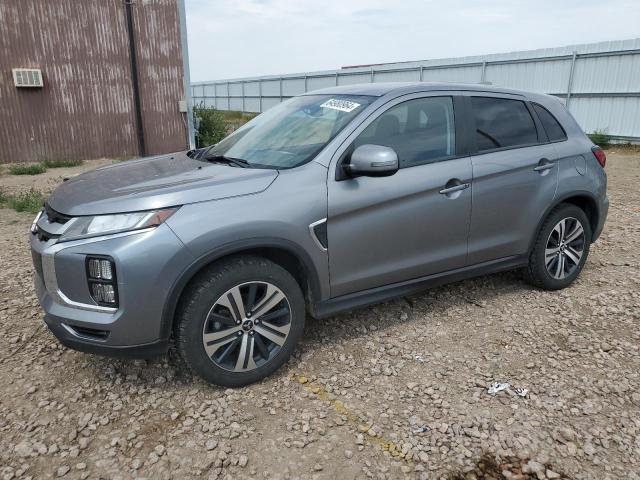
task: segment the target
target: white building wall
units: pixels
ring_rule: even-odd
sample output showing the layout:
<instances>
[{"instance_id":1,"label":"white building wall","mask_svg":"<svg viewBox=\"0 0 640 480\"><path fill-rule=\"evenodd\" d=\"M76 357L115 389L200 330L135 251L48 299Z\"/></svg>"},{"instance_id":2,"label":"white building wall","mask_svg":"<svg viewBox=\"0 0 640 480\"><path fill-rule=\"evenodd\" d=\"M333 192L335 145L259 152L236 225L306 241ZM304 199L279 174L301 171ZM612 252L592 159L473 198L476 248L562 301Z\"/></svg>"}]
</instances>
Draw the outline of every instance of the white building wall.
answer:
<instances>
[{"instance_id":1,"label":"white building wall","mask_svg":"<svg viewBox=\"0 0 640 480\"><path fill-rule=\"evenodd\" d=\"M261 112L292 96L327 87L360 83L435 81L467 83L489 82L494 85L556 95L568 103L569 109L585 131L605 130L611 135L640 142L640 38L634 39L478 56L419 61L350 68L328 71L192 83L193 104L211 106L223 110L243 110L247 112Z\"/></svg>"}]
</instances>

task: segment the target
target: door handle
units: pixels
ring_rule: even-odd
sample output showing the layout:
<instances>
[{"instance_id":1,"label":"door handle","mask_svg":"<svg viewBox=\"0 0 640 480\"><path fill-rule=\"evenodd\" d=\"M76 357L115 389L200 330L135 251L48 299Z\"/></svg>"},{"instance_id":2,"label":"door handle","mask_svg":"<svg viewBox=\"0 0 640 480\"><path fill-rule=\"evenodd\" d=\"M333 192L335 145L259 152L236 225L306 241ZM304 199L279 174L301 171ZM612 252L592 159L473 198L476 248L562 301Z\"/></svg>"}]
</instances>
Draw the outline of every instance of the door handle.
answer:
<instances>
[{"instance_id":1,"label":"door handle","mask_svg":"<svg viewBox=\"0 0 640 480\"><path fill-rule=\"evenodd\" d=\"M555 166L553 163L549 163L547 164L539 165L534 168L534 171L538 172L548 170L554 167Z\"/></svg>"},{"instance_id":2,"label":"door handle","mask_svg":"<svg viewBox=\"0 0 640 480\"><path fill-rule=\"evenodd\" d=\"M450 187L445 188L439 191L440 194L448 194L463 190L469 187L471 183L464 183Z\"/></svg>"},{"instance_id":3,"label":"door handle","mask_svg":"<svg viewBox=\"0 0 640 480\"><path fill-rule=\"evenodd\" d=\"M533 170L537 172L542 172L550 169L554 167L556 165L555 164L546 158L541 158L538 164Z\"/></svg>"}]
</instances>

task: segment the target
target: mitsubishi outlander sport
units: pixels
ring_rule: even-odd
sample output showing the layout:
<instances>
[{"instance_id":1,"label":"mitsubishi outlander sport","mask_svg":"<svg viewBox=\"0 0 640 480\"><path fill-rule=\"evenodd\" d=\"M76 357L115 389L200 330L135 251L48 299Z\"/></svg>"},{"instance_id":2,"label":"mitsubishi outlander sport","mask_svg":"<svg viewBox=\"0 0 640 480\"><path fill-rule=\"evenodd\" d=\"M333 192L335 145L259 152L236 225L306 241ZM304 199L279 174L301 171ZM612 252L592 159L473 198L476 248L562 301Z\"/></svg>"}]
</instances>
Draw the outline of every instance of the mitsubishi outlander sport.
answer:
<instances>
[{"instance_id":1,"label":"mitsubishi outlander sport","mask_svg":"<svg viewBox=\"0 0 640 480\"><path fill-rule=\"evenodd\" d=\"M36 290L50 331L66 346L85 352L145 357L165 352L172 340L190 368L211 383L238 387L264 378L285 363L302 335L306 314L318 318L477 275L518 268L533 286L551 291L569 286L586 263L589 249L602 230L608 212L604 152L593 144L556 97L483 85L416 83L341 86L296 96L263 113L215 145L207 148L115 164L69 179L52 194L30 228Z\"/></svg>"}]
</instances>

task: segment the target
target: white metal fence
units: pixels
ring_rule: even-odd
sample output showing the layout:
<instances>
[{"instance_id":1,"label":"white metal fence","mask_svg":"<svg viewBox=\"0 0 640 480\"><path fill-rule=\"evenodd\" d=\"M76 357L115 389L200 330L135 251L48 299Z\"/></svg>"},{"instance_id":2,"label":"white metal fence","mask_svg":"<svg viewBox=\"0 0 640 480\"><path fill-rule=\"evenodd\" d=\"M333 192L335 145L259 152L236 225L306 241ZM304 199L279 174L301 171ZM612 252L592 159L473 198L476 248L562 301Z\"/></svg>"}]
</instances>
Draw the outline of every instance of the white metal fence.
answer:
<instances>
[{"instance_id":1,"label":"white metal fence","mask_svg":"<svg viewBox=\"0 0 640 480\"><path fill-rule=\"evenodd\" d=\"M640 141L640 38L634 39L501 54L376 65L371 67L344 68L339 70L191 83L194 105L249 112L261 112L292 96L326 87L359 83L413 81L440 81L469 83L488 82L494 85L552 94L561 98L586 132L602 130L621 140Z\"/></svg>"}]
</instances>

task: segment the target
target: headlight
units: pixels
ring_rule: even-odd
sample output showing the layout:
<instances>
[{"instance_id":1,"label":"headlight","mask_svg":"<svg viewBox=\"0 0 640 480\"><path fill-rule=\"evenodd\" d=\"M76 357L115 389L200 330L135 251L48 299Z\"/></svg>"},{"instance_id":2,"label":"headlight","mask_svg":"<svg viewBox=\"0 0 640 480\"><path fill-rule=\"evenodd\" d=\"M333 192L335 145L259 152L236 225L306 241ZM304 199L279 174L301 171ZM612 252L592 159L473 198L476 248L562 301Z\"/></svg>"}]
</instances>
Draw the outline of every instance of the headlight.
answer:
<instances>
[{"instance_id":1,"label":"headlight","mask_svg":"<svg viewBox=\"0 0 640 480\"><path fill-rule=\"evenodd\" d=\"M67 241L85 238L112 234L155 227L159 226L178 210L179 206L173 208L150 211L105 215L100 215L84 217L76 217L69 222L69 226L60 237L59 241Z\"/></svg>"}]
</instances>

